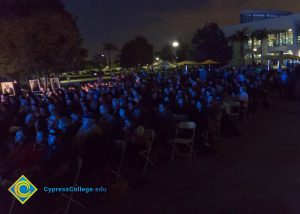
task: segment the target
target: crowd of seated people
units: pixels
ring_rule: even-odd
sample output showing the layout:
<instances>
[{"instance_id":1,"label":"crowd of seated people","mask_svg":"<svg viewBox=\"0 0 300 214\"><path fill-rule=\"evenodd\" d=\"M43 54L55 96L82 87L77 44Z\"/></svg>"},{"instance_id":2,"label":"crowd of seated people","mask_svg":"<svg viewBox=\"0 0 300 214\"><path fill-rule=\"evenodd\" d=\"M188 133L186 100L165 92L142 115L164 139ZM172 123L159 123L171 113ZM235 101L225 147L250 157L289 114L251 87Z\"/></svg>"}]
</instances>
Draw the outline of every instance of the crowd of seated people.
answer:
<instances>
[{"instance_id":1,"label":"crowd of seated people","mask_svg":"<svg viewBox=\"0 0 300 214\"><path fill-rule=\"evenodd\" d=\"M45 183L52 183L61 182L72 167L77 157L83 158L85 172L101 172L105 167L110 171L109 164L104 164L113 160L115 148L115 142L120 140L127 143L128 153L128 158L137 161L138 152L143 146L140 137L142 129L154 129L156 134L152 152L160 149L167 150L169 139L174 137L177 125L176 115L187 115L187 120L196 122L196 143L209 146L213 144L217 135L241 134L236 123L230 118L230 103L233 101L241 103L241 112L246 112L246 116L253 113L257 110L260 100L268 107L267 91L284 85L280 92L287 93L285 85L288 78L286 73L279 73L262 69L258 71L254 67L242 68L234 68L224 67L208 73L205 69L197 70L151 73L143 72L132 72L115 78L115 82L108 84L101 81L82 85L80 88L70 87L38 95L30 94L21 94L15 97L5 96L4 100L0 105L0 125L1 129L0 138L0 170L1 184L4 185L22 172L33 178L44 178L39 181ZM207 141L203 144L202 132L208 132L209 136ZM15 133L15 137L11 138L11 133Z\"/></svg>"}]
</instances>

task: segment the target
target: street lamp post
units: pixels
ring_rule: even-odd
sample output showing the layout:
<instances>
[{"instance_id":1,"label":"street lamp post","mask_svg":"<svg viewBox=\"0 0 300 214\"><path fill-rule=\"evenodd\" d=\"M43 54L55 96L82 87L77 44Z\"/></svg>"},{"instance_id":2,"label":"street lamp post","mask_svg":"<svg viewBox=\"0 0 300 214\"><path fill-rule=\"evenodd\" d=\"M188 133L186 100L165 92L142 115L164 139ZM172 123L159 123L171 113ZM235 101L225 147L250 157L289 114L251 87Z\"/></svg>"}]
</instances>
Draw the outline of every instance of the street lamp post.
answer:
<instances>
[{"instance_id":1,"label":"street lamp post","mask_svg":"<svg viewBox=\"0 0 300 214\"><path fill-rule=\"evenodd\" d=\"M177 41L173 41L172 45L173 47L173 51L175 52L173 52L175 59L175 64L177 61L177 55L176 51L177 53L176 49L178 48L179 44L179 42Z\"/></svg>"}]
</instances>

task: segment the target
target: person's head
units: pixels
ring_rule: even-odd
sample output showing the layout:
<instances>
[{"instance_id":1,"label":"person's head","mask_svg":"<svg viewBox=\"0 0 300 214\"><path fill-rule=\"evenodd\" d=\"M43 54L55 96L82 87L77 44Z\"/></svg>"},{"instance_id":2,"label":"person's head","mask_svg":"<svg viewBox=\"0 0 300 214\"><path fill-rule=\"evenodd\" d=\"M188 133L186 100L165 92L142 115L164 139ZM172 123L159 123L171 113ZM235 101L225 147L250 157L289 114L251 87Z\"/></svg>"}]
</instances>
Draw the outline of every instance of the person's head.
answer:
<instances>
[{"instance_id":1,"label":"person's head","mask_svg":"<svg viewBox=\"0 0 300 214\"><path fill-rule=\"evenodd\" d=\"M28 105L28 100L22 97L21 96L20 101L21 106L25 106Z\"/></svg>"},{"instance_id":2,"label":"person's head","mask_svg":"<svg viewBox=\"0 0 300 214\"><path fill-rule=\"evenodd\" d=\"M71 124L71 120L67 117L64 117L58 120L57 128L61 131L64 132L66 132L68 128L69 128Z\"/></svg>"},{"instance_id":3,"label":"person's head","mask_svg":"<svg viewBox=\"0 0 300 214\"><path fill-rule=\"evenodd\" d=\"M122 98L119 99L119 100L120 107L124 107L122 108L126 107L127 103L126 104L126 99L122 97Z\"/></svg>"},{"instance_id":4,"label":"person's head","mask_svg":"<svg viewBox=\"0 0 300 214\"><path fill-rule=\"evenodd\" d=\"M243 86L240 86L240 90L239 88L240 93L246 92L245 91L245 90Z\"/></svg>"},{"instance_id":5,"label":"person's head","mask_svg":"<svg viewBox=\"0 0 300 214\"><path fill-rule=\"evenodd\" d=\"M45 109L47 108L41 107L39 108L40 114L40 115L45 116L49 115L48 114L47 110Z\"/></svg>"},{"instance_id":6,"label":"person's head","mask_svg":"<svg viewBox=\"0 0 300 214\"><path fill-rule=\"evenodd\" d=\"M208 97L212 94L211 93L208 89L206 92L206 97Z\"/></svg>"},{"instance_id":7,"label":"person's head","mask_svg":"<svg viewBox=\"0 0 300 214\"><path fill-rule=\"evenodd\" d=\"M170 98L167 96L164 97L164 102L169 103L170 102Z\"/></svg>"},{"instance_id":8,"label":"person's head","mask_svg":"<svg viewBox=\"0 0 300 214\"><path fill-rule=\"evenodd\" d=\"M119 108L119 100L117 98L113 98L112 103L112 108L115 110Z\"/></svg>"},{"instance_id":9,"label":"person's head","mask_svg":"<svg viewBox=\"0 0 300 214\"><path fill-rule=\"evenodd\" d=\"M53 146L57 144L58 138L55 134L49 134L48 137L48 144L49 146Z\"/></svg>"},{"instance_id":10,"label":"person's head","mask_svg":"<svg viewBox=\"0 0 300 214\"><path fill-rule=\"evenodd\" d=\"M108 113L109 109L108 109L107 105L102 104L101 106L100 104L99 111L100 115L104 115L104 114Z\"/></svg>"},{"instance_id":11,"label":"person's head","mask_svg":"<svg viewBox=\"0 0 300 214\"><path fill-rule=\"evenodd\" d=\"M134 109L134 103L135 102L132 101L128 102L127 109L131 111L132 110Z\"/></svg>"},{"instance_id":12,"label":"person's head","mask_svg":"<svg viewBox=\"0 0 300 214\"><path fill-rule=\"evenodd\" d=\"M36 112L38 109L36 105L31 105L31 112Z\"/></svg>"},{"instance_id":13,"label":"person's head","mask_svg":"<svg viewBox=\"0 0 300 214\"><path fill-rule=\"evenodd\" d=\"M57 127L58 117L55 115L51 115L48 119L47 124L48 130L56 129Z\"/></svg>"},{"instance_id":14,"label":"person's head","mask_svg":"<svg viewBox=\"0 0 300 214\"><path fill-rule=\"evenodd\" d=\"M124 108L120 108L119 111L119 116L124 119L126 118L126 110Z\"/></svg>"},{"instance_id":15,"label":"person's head","mask_svg":"<svg viewBox=\"0 0 300 214\"><path fill-rule=\"evenodd\" d=\"M23 129L21 129L17 131L15 135L15 143L19 143L17 144L21 143L24 143L26 141L26 137L25 132Z\"/></svg>"},{"instance_id":16,"label":"person's head","mask_svg":"<svg viewBox=\"0 0 300 214\"><path fill-rule=\"evenodd\" d=\"M183 107L184 106L184 102L183 98L178 98L177 101L177 103L179 107Z\"/></svg>"},{"instance_id":17,"label":"person's head","mask_svg":"<svg viewBox=\"0 0 300 214\"><path fill-rule=\"evenodd\" d=\"M56 107L53 103L49 103L51 104L48 104L48 110L50 114L54 114L56 111Z\"/></svg>"},{"instance_id":18,"label":"person's head","mask_svg":"<svg viewBox=\"0 0 300 214\"><path fill-rule=\"evenodd\" d=\"M71 106L73 103L71 99L67 98L66 100L66 104L67 106Z\"/></svg>"},{"instance_id":19,"label":"person's head","mask_svg":"<svg viewBox=\"0 0 300 214\"><path fill-rule=\"evenodd\" d=\"M80 117L78 114L74 113L73 113L70 115L71 119L71 123L74 124L79 122L80 121Z\"/></svg>"},{"instance_id":20,"label":"person's head","mask_svg":"<svg viewBox=\"0 0 300 214\"><path fill-rule=\"evenodd\" d=\"M168 96L170 92L168 88L164 88L164 94Z\"/></svg>"},{"instance_id":21,"label":"person's head","mask_svg":"<svg viewBox=\"0 0 300 214\"><path fill-rule=\"evenodd\" d=\"M135 119L137 119L141 117L141 109L137 108L135 108L132 114Z\"/></svg>"},{"instance_id":22,"label":"person's head","mask_svg":"<svg viewBox=\"0 0 300 214\"><path fill-rule=\"evenodd\" d=\"M84 116L82 119L82 128L84 129L88 129L93 126L95 122L94 119L88 116Z\"/></svg>"},{"instance_id":23,"label":"person's head","mask_svg":"<svg viewBox=\"0 0 300 214\"><path fill-rule=\"evenodd\" d=\"M166 110L166 106L162 103L160 103L158 107L158 112L162 114L163 112L164 114Z\"/></svg>"},{"instance_id":24,"label":"person's head","mask_svg":"<svg viewBox=\"0 0 300 214\"><path fill-rule=\"evenodd\" d=\"M131 121L128 119L126 119L124 123L124 127L127 128L132 128L132 124L133 125Z\"/></svg>"},{"instance_id":25,"label":"person's head","mask_svg":"<svg viewBox=\"0 0 300 214\"><path fill-rule=\"evenodd\" d=\"M38 131L36 134L36 144L44 144L46 140L46 136L45 135L42 131Z\"/></svg>"},{"instance_id":26,"label":"person's head","mask_svg":"<svg viewBox=\"0 0 300 214\"><path fill-rule=\"evenodd\" d=\"M34 124L35 120L35 118L33 114L31 113L27 114L27 116L25 118L25 122L26 126L30 126Z\"/></svg>"},{"instance_id":27,"label":"person's head","mask_svg":"<svg viewBox=\"0 0 300 214\"><path fill-rule=\"evenodd\" d=\"M199 101L197 101L195 105L195 106L198 111L202 111L203 110L203 106L201 102Z\"/></svg>"}]
</instances>

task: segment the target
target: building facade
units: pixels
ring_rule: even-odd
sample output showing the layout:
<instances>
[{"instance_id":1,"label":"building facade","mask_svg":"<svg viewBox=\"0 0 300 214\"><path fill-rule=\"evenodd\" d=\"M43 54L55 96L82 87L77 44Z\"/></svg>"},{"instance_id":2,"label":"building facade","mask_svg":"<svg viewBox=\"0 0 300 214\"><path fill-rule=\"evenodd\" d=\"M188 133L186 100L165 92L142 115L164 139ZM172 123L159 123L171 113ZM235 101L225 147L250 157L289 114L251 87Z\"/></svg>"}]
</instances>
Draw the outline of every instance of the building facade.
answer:
<instances>
[{"instance_id":1,"label":"building facade","mask_svg":"<svg viewBox=\"0 0 300 214\"><path fill-rule=\"evenodd\" d=\"M274 56L274 60L277 56L284 56L288 58L287 56L292 56L289 58L294 59L300 56L300 14L291 14L290 12L282 11L245 11L241 13L241 23L236 25L227 26L223 28L224 34L228 37L234 52L232 64L243 64L260 63L264 64L268 63L268 59L270 56Z\"/></svg>"},{"instance_id":2,"label":"building facade","mask_svg":"<svg viewBox=\"0 0 300 214\"><path fill-rule=\"evenodd\" d=\"M248 10L240 13L240 22L241 24L251 22L266 20L266 19L279 18L279 17L292 15L292 13L287 11L268 11L252 10Z\"/></svg>"}]
</instances>

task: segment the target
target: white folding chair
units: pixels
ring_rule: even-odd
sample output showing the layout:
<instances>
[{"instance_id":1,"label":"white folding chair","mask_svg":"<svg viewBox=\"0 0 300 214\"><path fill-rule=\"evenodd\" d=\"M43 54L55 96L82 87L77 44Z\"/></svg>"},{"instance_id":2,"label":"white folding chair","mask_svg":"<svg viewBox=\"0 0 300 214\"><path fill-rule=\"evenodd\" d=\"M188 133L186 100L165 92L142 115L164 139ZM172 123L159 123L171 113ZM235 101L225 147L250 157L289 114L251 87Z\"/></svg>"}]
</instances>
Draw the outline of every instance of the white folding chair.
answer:
<instances>
[{"instance_id":1,"label":"white folding chair","mask_svg":"<svg viewBox=\"0 0 300 214\"><path fill-rule=\"evenodd\" d=\"M143 175L145 175L149 162L152 166L156 167L155 163L150 159L152 152L152 146L154 141L155 135L155 131L151 129L145 129L144 131L144 135L146 142L146 149L138 153L146 160L143 171Z\"/></svg>"},{"instance_id":2,"label":"white folding chair","mask_svg":"<svg viewBox=\"0 0 300 214\"><path fill-rule=\"evenodd\" d=\"M174 117L177 122L187 121L188 119L188 115L182 114L175 114Z\"/></svg>"},{"instance_id":3,"label":"white folding chair","mask_svg":"<svg viewBox=\"0 0 300 214\"><path fill-rule=\"evenodd\" d=\"M238 125L239 123L240 114L241 110L241 106L240 102L230 102L230 108L229 115Z\"/></svg>"},{"instance_id":4,"label":"white folding chair","mask_svg":"<svg viewBox=\"0 0 300 214\"><path fill-rule=\"evenodd\" d=\"M171 140L172 146L172 154L171 159L173 162L175 154L176 155L181 155L188 156L189 158L189 163L191 163L192 156L194 152L194 148L193 147L195 135L196 124L193 122L180 122L176 131L176 136L175 138ZM181 152L180 151L177 145L184 145L188 147L189 151L188 155ZM190 137L180 137L180 132L183 131L188 131L188 130L192 131L192 133ZM176 154L175 152L176 149Z\"/></svg>"},{"instance_id":5,"label":"white folding chair","mask_svg":"<svg viewBox=\"0 0 300 214\"><path fill-rule=\"evenodd\" d=\"M121 177L121 174L120 174L124 163L125 157L126 152L127 144L125 141L121 140L115 140L114 142L117 149L121 151L121 156L120 160L116 169L111 171L116 177L117 182Z\"/></svg>"},{"instance_id":6,"label":"white folding chair","mask_svg":"<svg viewBox=\"0 0 300 214\"><path fill-rule=\"evenodd\" d=\"M67 214L68 214L70 209L71 203L72 201L75 205L76 204L82 208L85 208L85 206L81 203L73 198L74 192L71 192L69 196L65 194L62 194L62 197L66 198L68 200L66 209L65 209L64 213ZM82 158L78 158L77 161L78 161L78 165L76 174L73 186L78 186L78 182L79 178L83 163L83 159Z\"/></svg>"},{"instance_id":7,"label":"white folding chair","mask_svg":"<svg viewBox=\"0 0 300 214\"><path fill-rule=\"evenodd\" d=\"M17 199L14 197L10 207L9 212L8 214L12 214L13 212L13 208L14 210L15 203Z\"/></svg>"}]
</instances>

